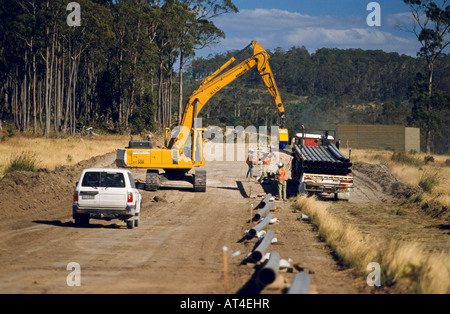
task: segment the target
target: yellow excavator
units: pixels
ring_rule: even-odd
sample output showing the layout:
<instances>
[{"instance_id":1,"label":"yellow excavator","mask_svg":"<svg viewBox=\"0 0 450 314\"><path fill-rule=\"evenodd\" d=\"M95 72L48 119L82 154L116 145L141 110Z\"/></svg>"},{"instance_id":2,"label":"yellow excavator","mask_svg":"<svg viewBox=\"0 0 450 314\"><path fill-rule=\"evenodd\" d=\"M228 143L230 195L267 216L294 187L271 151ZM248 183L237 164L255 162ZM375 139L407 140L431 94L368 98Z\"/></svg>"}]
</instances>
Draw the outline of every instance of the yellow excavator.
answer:
<instances>
[{"instance_id":1,"label":"yellow excavator","mask_svg":"<svg viewBox=\"0 0 450 314\"><path fill-rule=\"evenodd\" d=\"M281 119L281 127L279 131L280 148L284 148L288 144L289 136L285 124L285 110L268 61L270 56L255 40L249 45L228 61L214 73L205 79L196 91L192 93L185 109L180 125L173 130L170 141L167 139L170 129L166 129L166 148L153 148L151 140L145 141L130 141L128 147L119 148L117 152L116 163L118 167L129 168L147 168L145 189L149 191L156 191L161 183L167 180L183 180L192 183L196 192L206 192L206 170L197 169L193 175L188 174L193 168L204 167L205 163L203 152L202 128L198 127L196 122L199 114L211 97L255 66L263 79L272 97ZM236 61L236 57L251 46L253 46L253 55L236 66L222 74L226 68Z\"/></svg>"}]
</instances>

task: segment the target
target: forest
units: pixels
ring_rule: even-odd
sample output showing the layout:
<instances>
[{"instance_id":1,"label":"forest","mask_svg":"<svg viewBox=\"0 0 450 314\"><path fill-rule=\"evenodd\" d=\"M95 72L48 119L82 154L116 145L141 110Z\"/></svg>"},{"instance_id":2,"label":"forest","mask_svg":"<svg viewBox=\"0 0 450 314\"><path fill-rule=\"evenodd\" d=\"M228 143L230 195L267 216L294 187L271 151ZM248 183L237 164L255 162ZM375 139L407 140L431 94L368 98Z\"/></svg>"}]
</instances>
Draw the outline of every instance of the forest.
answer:
<instances>
[{"instance_id":1,"label":"forest","mask_svg":"<svg viewBox=\"0 0 450 314\"><path fill-rule=\"evenodd\" d=\"M426 63L423 58L389 53L378 50L349 49L345 50L322 48L310 54L306 48L293 47L286 51L280 48L270 52L270 63L287 112L287 126L292 134L301 129L302 124L311 129L336 129L339 123L400 125L416 127L422 127L421 123L415 116L418 109L415 102L426 89ZM204 110L203 117L207 124L220 125L275 125L279 124L277 112L259 74L255 71L250 71L213 98ZM434 76L436 89L441 96L439 100L440 106L435 106L436 129L433 133L432 150L437 153L449 153L450 113L450 55L442 54L438 61ZM234 55L235 50L207 58L196 58L189 67L189 76L195 85L204 77L219 67ZM249 52L241 59L251 56ZM424 138L421 144L425 145Z\"/></svg>"},{"instance_id":2,"label":"forest","mask_svg":"<svg viewBox=\"0 0 450 314\"><path fill-rule=\"evenodd\" d=\"M58 0L0 0L0 103L0 121L13 123L13 127L21 131L28 131L48 137L52 134L76 133L80 125L90 125L113 132L139 132L145 129L166 128L177 122L173 121L171 104L175 102L174 94L175 72L183 73L184 60L191 58L195 51L224 37L224 33L213 24L212 19L221 14L238 11L231 0L80 0L76 2L81 9L79 23L73 23L67 19L73 13L68 6L70 1ZM177 90L181 91L182 84L178 84ZM179 69L174 69L177 60Z\"/></svg>"},{"instance_id":3,"label":"forest","mask_svg":"<svg viewBox=\"0 0 450 314\"><path fill-rule=\"evenodd\" d=\"M81 25L71 26L68 22L68 0L0 0L0 127L46 136L77 133L82 126L90 126L102 131L123 134L160 131L179 123L187 99L200 83L234 55L237 51L230 51L204 58L195 58L196 52L223 39L227 35L213 23L218 15L238 12L238 8L229 0L78 0L81 10ZM430 138L429 148L436 153L449 153L450 109L450 55L443 53L435 54L432 85L429 79L429 58L425 52L415 57L383 52L354 49L341 50L324 48L311 53L299 43L299 47L268 51L271 56L270 63L286 109L288 127L293 134L303 124L309 128L322 129L335 129L338 123L396 124L421 127L425 143ZM256 70L252 70L215 95L202 112L203 124L221 126L278 125L278 116L270 96ZM250 56L251 50L239 56L237 63ZM424 103L433 103L424 111Z\"/></svg>"}]
</instances>

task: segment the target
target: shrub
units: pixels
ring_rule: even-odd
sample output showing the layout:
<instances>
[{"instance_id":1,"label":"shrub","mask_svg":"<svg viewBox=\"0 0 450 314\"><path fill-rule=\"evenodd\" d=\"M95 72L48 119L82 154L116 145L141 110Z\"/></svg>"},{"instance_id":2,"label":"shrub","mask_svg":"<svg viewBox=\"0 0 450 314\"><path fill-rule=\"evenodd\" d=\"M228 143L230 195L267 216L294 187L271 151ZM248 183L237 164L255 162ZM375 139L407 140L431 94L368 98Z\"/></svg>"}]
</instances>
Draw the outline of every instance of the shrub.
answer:
<instances>
[{"instance_id":1,"label":"shrub","mask_svg":"<svg viewBox=\"0 0 450 314\"><path fill-rule=\"evenodd\" d=\"M424 157L424 160L425 164L428 164L429 162L434 163L435 160L433 156L429 155L428 155Z\"/></svg>"},{"instance_id":2,"label":"shrub","mask_svg":"<svg viewBox=\"0 0 450 314\"><path fill-rule=\"evenodd\" d=\"M391 158L391 160L399 163L416 166L420 166L421 163L415 158L403 152L394 152Z\"/></svg>"},{"instance_id":3,"label":"shrub","mask_svg":"<svg viewBox=\"0 0 450 314\"><path fill-rule=\"evenodd\" d=\"M433 188L438 185L440 184L439 180L436 175L437 174L431 174L424 172L419 181L419 185L425 192L432 193Z\"/></svg>"},{"instance_id":4,"label":"shrub","mask_svg":"<svg viewBox=\"0 0 450 314\"><path fill-rule=\"evenodd\" d=\"M9 164L6 168L4 172L5 174L14 171L30 171L32 172L37 171L37 159L34 153L28 152L22 152L21 154L12 158Z\"/></svg>"},{"instance_id":5,"label":"shrub","mask_svg":"<svg viewBox=\"0 0 450 314\"><path fill-rule=\"evenodd\" d=\"M12 126L9 126L7 130L7 136L6 134L1 137L0 140L2 142L3 142L15 136L14 130Z\"/></svg>"}]
</instances>

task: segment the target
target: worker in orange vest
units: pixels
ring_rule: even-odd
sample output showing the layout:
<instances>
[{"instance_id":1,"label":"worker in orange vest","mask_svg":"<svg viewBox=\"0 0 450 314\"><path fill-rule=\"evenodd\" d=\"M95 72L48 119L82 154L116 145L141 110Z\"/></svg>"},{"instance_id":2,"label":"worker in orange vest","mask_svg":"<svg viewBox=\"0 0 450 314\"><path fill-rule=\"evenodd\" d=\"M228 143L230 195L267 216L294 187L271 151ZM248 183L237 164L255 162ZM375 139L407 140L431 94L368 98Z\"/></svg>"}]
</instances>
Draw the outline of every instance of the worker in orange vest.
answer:
<instances>
[{"instance_id":1,"label":"worker in orange vest","mask_svg":"<svg viewBox=\"0 0 450 314\"><path fill-rule=\"evenodd\" d=\"M264 153L262 163L263 161L262 173L261 177L261 181L267 178L268 173L271 161L269 155L269 153Z\"/></svg>"},{"instance_id":2,"label":"worker in orange vest","mask_svg":"<svg viewBox=\"0 0 450 314\"><path fill-rule=\"evenodd\" d=\"M278 189L279 199L282 200L286 201L287 199L287 185L288 177L286 169L282 163L281 162L278 166Z\"/></svg>"},{"instance_id":3,"label":"worker in orange vest","mask_svg":"<svg viewBox=\"0 0 450 314\"><path fill-rule=\"evenodd\" d=\"M249 150L249 154L246 162L249 168L247 174L247 179L250 175L251 178L253 178L253 169L255 162L255 158L253 154L255 150L251 149Z\"/></svg>"}]
</instances>

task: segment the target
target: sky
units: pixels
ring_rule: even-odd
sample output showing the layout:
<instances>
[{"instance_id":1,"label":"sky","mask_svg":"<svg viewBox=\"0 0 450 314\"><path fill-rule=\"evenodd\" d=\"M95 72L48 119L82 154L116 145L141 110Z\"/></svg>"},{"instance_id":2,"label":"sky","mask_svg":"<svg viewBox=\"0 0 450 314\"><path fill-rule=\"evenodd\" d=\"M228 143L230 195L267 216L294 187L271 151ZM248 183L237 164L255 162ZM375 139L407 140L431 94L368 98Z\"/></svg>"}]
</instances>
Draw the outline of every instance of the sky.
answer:
<instances>
[{"instance_id":1,"label":"sky","mask_svg":"<svg viewBox=\"0 0 450 314\"><path fill-rule=\"evenodd\" d=\"M337 48L341 49L358 48L366 50L380 50L415 56L420 47L415 35L406 30L412 30L412 21L408 6L401 0L381 0L377 1L365 0L232 0L240 12L221 15L213 20L216 25L225 32L226 38L216 45L196 52L196 56L205 57L211 54L220 53L230 50L240 50L247 46L254 39L268 51L279 47L285 50L295 47L306 47L311 53L321 48ZM381 26L369 26L367 20L369 15L373 14L376 10L367 6L373 2L378 3ZM371 18L372 25L376 18Z\"/></svg>"}]
</instances>

